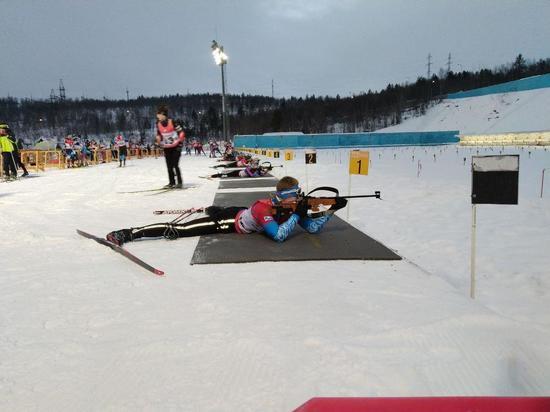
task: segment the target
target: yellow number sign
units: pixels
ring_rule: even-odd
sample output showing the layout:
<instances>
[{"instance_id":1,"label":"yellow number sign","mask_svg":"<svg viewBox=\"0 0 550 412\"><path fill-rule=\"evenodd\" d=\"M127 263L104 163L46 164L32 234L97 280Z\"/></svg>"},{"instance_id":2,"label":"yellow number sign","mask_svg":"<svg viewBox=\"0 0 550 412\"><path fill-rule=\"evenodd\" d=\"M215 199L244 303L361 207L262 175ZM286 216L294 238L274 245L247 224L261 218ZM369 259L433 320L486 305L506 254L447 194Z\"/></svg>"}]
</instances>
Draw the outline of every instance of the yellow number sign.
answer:
<instances>
[{"instance_id":1,"label":"yellow number sign","mask_svg":"<svg viewBox=\"0 0 550 412\"><path fill-rule=\"evenodd\" d=\"M355 174L368 175L369 157L369 151L354 150L350 152L349 169L349 174Z\"/></svg>"},{"instance_id":2,"label":"yellow number sign","mask_svg":"<svg viewBox=\"0 0 550 412\"><path fill-rule=\"evenodd\" d=\"M267 150L267 157L273 157L273 151L271 150Z\"/></svg>"},{"instance_id":3,"label":"yellow number sign","mask_svg":"<svg viewBox=\"0 0 550 412\"><path fill-rule=\"evenodd\" d=\"M288 161L289 161L294 159L294 152L291 150L286 150L285 153L285 160Z\"/></svg>"}]
</instances>

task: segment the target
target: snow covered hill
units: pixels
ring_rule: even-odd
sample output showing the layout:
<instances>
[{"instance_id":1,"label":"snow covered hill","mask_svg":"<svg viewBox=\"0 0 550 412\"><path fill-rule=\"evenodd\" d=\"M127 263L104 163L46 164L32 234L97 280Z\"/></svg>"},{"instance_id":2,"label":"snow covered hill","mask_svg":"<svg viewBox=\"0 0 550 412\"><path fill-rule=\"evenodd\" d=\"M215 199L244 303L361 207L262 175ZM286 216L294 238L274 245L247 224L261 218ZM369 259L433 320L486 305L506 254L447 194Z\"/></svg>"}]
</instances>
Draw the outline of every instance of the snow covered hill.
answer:
<instances>
[{"instance_id":1,"label":"snow covered hill","mask_svg":"<svg viewBox=\"0 0 550 412\"><path fill-rule=\"evenodd\" d=\"M377 132L426 131L459 130L461 134L499 133L550 130L550 88L543 88L534 90L490 95L478 97L455 99L446 99L427 110L425 116L408 118L398 125L379 130Z\"/></svg>"}]
</instances>

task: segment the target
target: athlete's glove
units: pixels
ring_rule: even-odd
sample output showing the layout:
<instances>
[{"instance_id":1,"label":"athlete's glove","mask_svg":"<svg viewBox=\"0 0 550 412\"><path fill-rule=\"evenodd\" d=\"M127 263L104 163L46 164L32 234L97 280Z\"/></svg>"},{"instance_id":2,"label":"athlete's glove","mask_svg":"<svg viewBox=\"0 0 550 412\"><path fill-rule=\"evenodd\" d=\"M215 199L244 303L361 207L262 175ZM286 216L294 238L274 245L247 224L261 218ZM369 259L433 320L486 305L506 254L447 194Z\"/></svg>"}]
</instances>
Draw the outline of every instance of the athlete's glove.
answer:
<instances>
[{"instance_id":1,"label":"athlete's glove","mask_svg":"<svg viewBox=\"0 0 550 412\"><path fill-rule=\"evenodd\" d=\"M307 215L309 207L307 203L307 201L302 201L298 202L294 211L294 213L298 215L300 218L304 218L308 216Z\"/></svg>"},{"instance_id":2,"label":"athlete's glove","mask_svg":"<svg viewBox=\"0 0 550 412\"><path fill-rule=\"evenodd\" d=\"M339 197L337 197L335 201L335 204L331 206L330 210L331 210L335 211L343 208L346 207L347 203L348 203L347 199Z\"/></svg>"}]
</instances>

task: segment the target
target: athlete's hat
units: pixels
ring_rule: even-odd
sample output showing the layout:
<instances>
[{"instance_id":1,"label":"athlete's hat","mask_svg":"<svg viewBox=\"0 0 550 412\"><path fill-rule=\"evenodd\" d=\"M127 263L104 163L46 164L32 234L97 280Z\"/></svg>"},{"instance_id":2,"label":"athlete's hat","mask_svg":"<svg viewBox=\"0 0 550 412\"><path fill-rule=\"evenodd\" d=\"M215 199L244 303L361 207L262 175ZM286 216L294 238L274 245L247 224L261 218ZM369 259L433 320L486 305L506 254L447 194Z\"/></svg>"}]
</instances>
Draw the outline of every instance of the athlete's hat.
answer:
<instances>
[{"instance_id":1,"label":"athlete's hat","mask_svg":"<svg viewBox=\"0 0 550 412\"><path fill-rule=\"evenodd\" d=\"M159 106L157 110L157 114L161 114L165 116L168 116L168 108L166 106L162 105L163 106Z\"/></svg>"}]
</instances>

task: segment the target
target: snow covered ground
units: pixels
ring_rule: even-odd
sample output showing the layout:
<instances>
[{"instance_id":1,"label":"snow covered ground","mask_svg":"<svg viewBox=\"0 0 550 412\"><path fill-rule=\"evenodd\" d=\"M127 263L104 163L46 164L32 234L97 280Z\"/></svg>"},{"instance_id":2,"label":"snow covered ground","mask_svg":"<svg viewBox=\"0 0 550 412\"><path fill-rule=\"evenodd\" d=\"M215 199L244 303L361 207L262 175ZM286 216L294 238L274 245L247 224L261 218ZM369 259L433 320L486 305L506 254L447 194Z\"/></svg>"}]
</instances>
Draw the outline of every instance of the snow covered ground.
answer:
<instances>
[{"instance_id":1,"label":"snow covered ground","mask_svg":"<svg viewBox=\"0 0 550 412\"><path fill-rule=\"evenodd\" d=\"M114 164L41 173L37 177L0 185L1 250L0 303L0 410L79 410L290 411L313 396L547 395L550 391L550 182L540 199L541 171L550 167L550 153L542 148L505 149L520 154L520 197L518 206L478 206L477 299L469 299L469 270L471 215L470 192L470 162L477 148L441 147L370 148L371 163L369 176L352 176L352 194L382 192L383 202L372 199L350 201L350 223L404 256L404 261L340 261L202 265L189 265L198 238L144 241L128 244L127 249L166 272L165 278L153 275L108 249L75 234L76 227L102 236L114 229L168 220L151 214L153 210L209 205L214 197L218 183L196 177L210 172L211 158L183 157L181 163L186 183L198 186L181 192L121 194L117 192L158 187L166 183L164 159L135 160L121 170ZM308 169L308 188L329 184L347 192L347 150L319 150L318 163ZM303 153L298 152L295 160L275 173L295 175L305 184ZM478 154L499 154L501 148L483 148ZM346 209L337 213L346 219Z\"/></svg>"},{"instance_id":2,"label":"snow covered ground","mask_svg":"<svg viewBox=\"0 0 550 412\"><path fill-rule=\"evenodd\" d=\"M424 116L407 119L398 125L376 131L378 132L425 131L459 130L461 134L478 134L550 130L550 117L547 112L550 105L550 88L542 88L537 90L489 95L478 97L455 99L447 99L427 110Z\"/></svg>"}]
</instances>

